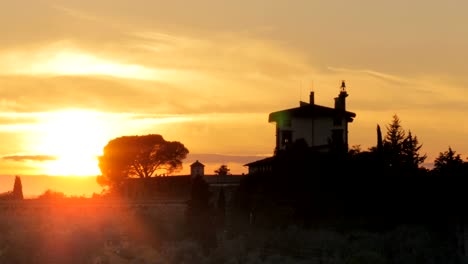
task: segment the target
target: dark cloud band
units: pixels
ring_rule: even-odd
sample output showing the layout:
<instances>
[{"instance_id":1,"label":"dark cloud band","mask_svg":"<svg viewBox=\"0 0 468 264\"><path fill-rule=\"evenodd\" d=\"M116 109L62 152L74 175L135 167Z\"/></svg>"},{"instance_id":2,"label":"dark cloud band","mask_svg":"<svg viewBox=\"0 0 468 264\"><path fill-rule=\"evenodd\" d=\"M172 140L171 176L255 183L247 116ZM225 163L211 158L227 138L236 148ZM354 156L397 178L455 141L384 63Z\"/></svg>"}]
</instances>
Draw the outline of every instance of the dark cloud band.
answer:
<instances>
[{"instance_id":1,"label":"dark cloud band","mask_svg":"<svg viewBox=\"0 0 468 264\"><path fill-rule=\"evenodd\" d=\"M9 155L7 156L3 156L2 159L5 160L10 160L19 162L30 161L35 161L39 162L52 161L58 159L54 156L46 155Z\"/></svg>"}]
</instances>

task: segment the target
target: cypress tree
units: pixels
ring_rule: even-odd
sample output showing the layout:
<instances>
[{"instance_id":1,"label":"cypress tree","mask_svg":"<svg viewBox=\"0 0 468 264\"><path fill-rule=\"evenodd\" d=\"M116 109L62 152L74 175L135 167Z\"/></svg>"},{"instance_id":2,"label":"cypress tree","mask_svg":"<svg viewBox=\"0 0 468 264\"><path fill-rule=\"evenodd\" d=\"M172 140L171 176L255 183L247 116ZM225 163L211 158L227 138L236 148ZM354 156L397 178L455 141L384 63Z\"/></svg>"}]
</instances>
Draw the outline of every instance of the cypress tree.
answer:
<instances>
[{"instance_id":1,"label":"cypress tree","mask_svg":"<svg viewBox=\"0 0 468 264\"><path fill-rule=\"evenodd\" d=\"M213 227L214 221L213 222L212 211L210 205L210 199L211 193L209 189L209 184L204 180L202 176L198 175L192 179L191 188L191 197L188 203L186 215L186 219L190 238L191 237L201 244L202 247L206 250L213 248L216 244L216 231Z\"/></svg>"},{"instance_id":2,"label":"cypress tree","mask_svg":"<svg viewBox=\"0 0 468 264\"><path fill-rule=\"evenodd\" d=\"M224 190L225 189L221 189L219 194L217 203L218 221L218 225L222 228L223 228L225 224L226 208L226 200Z\"/></svg>"},{"instance_id":3,"label":"cypress tree","mask_svg":"<svg viewBox=\"0 0 468 264\"><path fill-rule=\"evenodd\" d=\"M19 176L16 176L15 178L12 195L13 196L12 198L16 200L22 200L24 199L23 195L22 186L21 180Z\"/></svg>"},{"instance_id":4,"label":"cypress tree","mask_svg":"<svg viewBox=\"0 0 468 264\"><path fill-rule=\"evenodd\" d=\"M381 129L379 125L377 125L377 151L378 153L382 153L383 149L383 145L382 134Z\"/></svg>"}]
</instances>

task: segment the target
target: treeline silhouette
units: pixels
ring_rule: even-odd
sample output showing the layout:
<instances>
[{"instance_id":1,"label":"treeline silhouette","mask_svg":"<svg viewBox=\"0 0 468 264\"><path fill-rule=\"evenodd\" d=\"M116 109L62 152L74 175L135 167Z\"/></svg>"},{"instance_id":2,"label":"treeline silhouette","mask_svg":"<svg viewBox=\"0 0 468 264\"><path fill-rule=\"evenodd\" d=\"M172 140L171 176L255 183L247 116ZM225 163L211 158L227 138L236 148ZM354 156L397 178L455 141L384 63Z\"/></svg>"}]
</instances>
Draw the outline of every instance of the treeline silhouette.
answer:
<instances>
[{"instance_id":1,"label":"treeline silhouette","mask_svg":"<svg viewBox=\"0 0 468 264\"><path fill-rule=\"evenodd\" d=\"M0 193L0 201L11 200L23 200L24 198L21 179L19 176L15 176L14 184L13 186L13 190L2 193Z\"/></svg>"},{"instance_id":2,"label":"treeline silhouette","mask_svg":"<svg viewBox=\"0 0 468 264\"><path fill-rule=\"evenodd\" d=\"M359 146L352 147L347 153L339 150L323 153L308 147L304 140L299 140L293 143L284 151L278 152L270 159L271 171L248 175L238 189L235 206L243 221L264 226L286 226L292 224L299 224L309 226L324 224L359 225L369 228L389 228L404 224L433 225L464 222L468 213L465 207L468 197L466 190L468 173L468 163L463 161L451 148L439 154L434 163L434 168L428 169L421 166L427 156L420 153L421 147L417 137L410 132L403 130L399 118L395 115L392 121L387 127L387 134L383 137L379 126L377 126L376 146L362 152Z\"/></svg>"}]
</instances>

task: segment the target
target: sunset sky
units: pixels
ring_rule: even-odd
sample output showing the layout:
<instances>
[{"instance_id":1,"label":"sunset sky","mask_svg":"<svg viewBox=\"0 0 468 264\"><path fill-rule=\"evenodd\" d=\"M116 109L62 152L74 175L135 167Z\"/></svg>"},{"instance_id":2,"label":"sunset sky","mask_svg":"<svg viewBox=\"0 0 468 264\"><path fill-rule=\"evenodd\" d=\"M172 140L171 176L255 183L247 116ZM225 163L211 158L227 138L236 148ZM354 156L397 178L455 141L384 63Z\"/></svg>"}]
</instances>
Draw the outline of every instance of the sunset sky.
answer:
<instances>
[{"instance_id":1,"label":"sunset sky","mask_svg":"<svg viewBox=\"0 0 468 264\"><path fill-rule=\"evenodd\" d=\"M268 113L297 106L300 99L306 100L311 89L315 90L316 104L332 106L342 80L346 80L349 95L347 107L358 115L350 126L349 145L360 145L364 150L376 143L375 127L379 123L383 128L396 113L401 119L403 128L411 131L423 145L422 152L427 154L429 163L450 146L465 159L468 153L468 26L468 1L434 1L369 1L297 0L293 1L265 0L234 1L78 0L17 0L0 2L0 157L0 175L99 175L96 158L110 139L123 135L162 134L166 140L182 142L191 152L184 165L184 174L195 159L208 164L207 174L223 163L229 163L233 173L247 172L242 164L272 154L274 147L274 125L268 123ZM13 182L9 176L4 176L0 182L0 192L11 189Z\"/></svg>"}]
</instances>

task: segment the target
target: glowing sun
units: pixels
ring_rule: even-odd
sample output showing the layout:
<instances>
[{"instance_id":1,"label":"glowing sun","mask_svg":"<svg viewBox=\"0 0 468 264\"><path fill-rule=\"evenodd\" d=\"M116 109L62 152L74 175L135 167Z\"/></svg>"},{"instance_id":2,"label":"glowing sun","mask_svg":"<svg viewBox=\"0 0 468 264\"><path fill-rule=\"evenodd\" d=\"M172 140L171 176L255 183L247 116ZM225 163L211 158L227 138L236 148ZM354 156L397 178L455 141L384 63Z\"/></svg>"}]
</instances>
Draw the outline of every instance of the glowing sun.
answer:
<instances>
[{"instance_id":1,"label":"glowing sun","mask_svg":"<svg viewBox=\"0 0 468 264\"><path fill-rule=\"evenodd\" d=\"M100 174L98 163L97 156L102 155L102 149L109 139L108 134L109 130L106 126L105 117L102 113L82 110L69 110L65 111L51 113L44 115L41 125L41 135L38 134L37 151L55 156L56 160L44 163L42 170L46 175L69 176L91 176Z\"/></svg>"}]
</instances>

